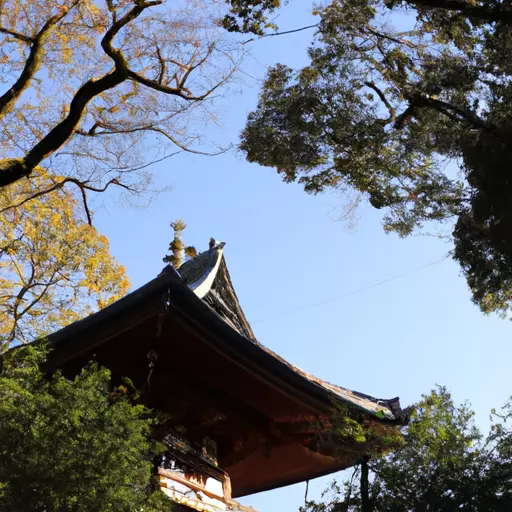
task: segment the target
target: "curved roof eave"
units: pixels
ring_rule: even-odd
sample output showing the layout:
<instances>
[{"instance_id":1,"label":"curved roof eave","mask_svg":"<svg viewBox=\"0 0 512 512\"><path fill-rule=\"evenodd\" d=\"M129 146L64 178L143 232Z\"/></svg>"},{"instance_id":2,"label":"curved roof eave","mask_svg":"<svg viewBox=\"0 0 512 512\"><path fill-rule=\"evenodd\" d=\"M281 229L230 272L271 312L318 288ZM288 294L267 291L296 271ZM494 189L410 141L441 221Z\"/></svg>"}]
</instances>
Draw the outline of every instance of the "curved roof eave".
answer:
<instances>
[{"instance_id":1,"label":"curved roof eave","mask_svg":"<svg viewBox=\"0 0 512 512\"><path fill-rule=\"evenodd\" d=\"M201 274L195 277L193 281L186 284L195 294L195 295L201 299L210 291L221 264L223 253L223 245L216 245L209 250L202 254L208 254L208 261L204 270ZM178 270L178 274L182 275L179 268Z\"/></svg>"},{"instance_id":2,"label":"curved roof eave","mask_svg":"<svg viewBox=\"0 0 512 512\"><path fill-rule=\"evenodd\" d=\"M312 385L321 387L324 391L331 395L333 401L340 401L351 405L373 415L382 420L403 422L407 421L408 412L400 409L399 397L390 399L377 399L365 394L353 391L330 383L318 378L290 363L254 339L247 341L258 346L260 350L265 352L285 366L305 379ZM204 298L211 289L219 270L223 257L223 251L224 243L211 245L209 250L199 254L195 260L190 260L180 267L179 272L183 269L183 276L189 288L200 298ZM233 329L233 325L225 319L220 318ZM234 300L238 303L236 296Z\"/></svg>"},{"instance_id":3,"label":"curved roof eave","mask_svg":"<svg viewBox=\"0 0 512 512\"><path fill-rule=\"evenodd\" d=\"M167 307L178 313L182 320L208 343L245 368L294 398L321 410L332 409L336 403L342 403L383 421L399 424L407 423L407 412L400 409L398 399L380 400L333 385L319 379L287 362L269 349L244 337L231 326L196 293L199 286L211 286L222 257L222 248L217 248L208 271L195 280L197 285L194 289L186 285L175 269L168 266L153 280L102 310L70 325L48 336L48 340L53 349L49 357L48 365L51 370L120 334Z\"/></svg>"}]
</instances>

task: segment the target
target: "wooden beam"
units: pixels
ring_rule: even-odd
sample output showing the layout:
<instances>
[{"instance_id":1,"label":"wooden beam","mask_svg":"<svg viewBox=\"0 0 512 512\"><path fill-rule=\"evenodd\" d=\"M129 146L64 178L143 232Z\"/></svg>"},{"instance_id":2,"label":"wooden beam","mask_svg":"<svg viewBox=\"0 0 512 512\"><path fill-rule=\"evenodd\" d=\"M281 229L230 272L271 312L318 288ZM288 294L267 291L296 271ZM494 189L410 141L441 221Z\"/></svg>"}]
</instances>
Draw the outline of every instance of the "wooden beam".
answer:
<instances>
[{"instance_id":1,"label":"wooden beam","mask_svg":"<svg viewBox=\"0 0 512 512\"><path fill-rule=\"evenodd\" d=\"M194 406L197 410L208 407L218 410L228 417L233 416L239 418L248 428L259 432L269 438L279 438L281 434L269 417L241 401L225 391L214 387L209 383L200 378L190 377L190 372L178 369L170 371L159 370L157 365L152 376L153 386L157 385L158 389L166 389L160 398L161 403L160 408L164 410L173 408L173 401L179 403L180 399L172 398L177 395L188 396L190 403L187 411L192 411Z\"/></svg>"},{"instance_id":2,"label":"wooden beam","mask_svg":"<svg viewBox=\"0 0 512 512\"><path fill-rule=\"evenodd\" d=\"M179 473L175 471L167 470L162 468L158 468L158 475L169 479L185 485L195 490L203 493L207 496L214 499L225 501L225 496L220 496L206 489L205 487L198 483L190 480L184 477Z\"/></svg>"}]
</instances>

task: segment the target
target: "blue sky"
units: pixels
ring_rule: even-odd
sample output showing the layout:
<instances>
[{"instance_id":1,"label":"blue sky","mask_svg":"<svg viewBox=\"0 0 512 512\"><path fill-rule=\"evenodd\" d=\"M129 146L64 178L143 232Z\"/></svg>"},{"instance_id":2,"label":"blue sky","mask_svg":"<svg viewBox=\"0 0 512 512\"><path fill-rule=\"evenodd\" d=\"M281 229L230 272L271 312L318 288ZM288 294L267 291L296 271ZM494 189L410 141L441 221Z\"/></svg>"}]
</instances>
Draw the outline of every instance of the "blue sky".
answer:
<instances>
[{"instance_id":1,"label":"blue sky","mask_svg":"<svg viewBox=\"0 0 512 512\"><path fill-rule=\"evenodd\" d=\"M99 211L95 219L99 229L110 238L112 252L126 267L135 288L153 278L163 266L161 261L172 235L168 223L180 217L188 223L184 241L205 249L211 236L226 242L225 256L241 303L260 341L298 366L328 381L382 398L400 397L403 406L413 403L437 383L446 385L459 403L469 398L477 413L477 422L486 429L490 408L501 406L509 395L509 371L512 352L511 323L494 316L483 316L470 300L470 293L457 265L449 259L414 272L418 268L444 258L451 246L434 238L414 237L404 240L382 233L379 214L364 204L355 230L349 231L333 209L343 201L335 195L307 196L299 186L284 184L275 171L250 164L232 153L212 158L188 155L174 157L154 167L159 184L173 187L143 210L114 205ZM259 40L253 48L255 58L248 63L248 72L261 77L265 66L280 61L294 66L303 63L311 32ZM248 112L255 106L258 88L248 83L241 94L233 97L222 127L207 128L225 141L235 141ZM303 501L305 488L304 484L249 497L242 500L263 512L296 512ZM309 2L296 2L284 10L277 21L283 31L311 23ZM310 483L310 497L318 496L330 478ZM359 293L346 294L410 271L408 275ZM311 306L342 295L346 296L317 306Z\"/></svg>"}]
</instances>

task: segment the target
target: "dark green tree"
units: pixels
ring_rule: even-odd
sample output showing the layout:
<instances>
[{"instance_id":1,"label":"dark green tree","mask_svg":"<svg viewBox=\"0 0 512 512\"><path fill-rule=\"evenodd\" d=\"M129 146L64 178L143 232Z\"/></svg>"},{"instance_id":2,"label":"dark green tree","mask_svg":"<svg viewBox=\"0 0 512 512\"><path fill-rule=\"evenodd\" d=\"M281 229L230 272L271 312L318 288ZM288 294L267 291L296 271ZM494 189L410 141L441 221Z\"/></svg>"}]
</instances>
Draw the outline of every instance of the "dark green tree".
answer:
<instances>
[{"instance_id":1,"label":"dark green tree","mask_svg":"<svg viewBox=\"0 0 512 512\"><path fill-rule=\"evenodd\" d=\"M432 229L432 223L448 225L455 245L453 256L460 264L476 302L484 312L504 312L510 307L512 295L512 136L512 3L500 0L334 0L327 5L315 8L320 20L309 53L309 64L298 71L281 64L269 70L256 110L250 114L241 139L241 147L249 161L276 168L288 182L299 181L310 194L337 188L355 190L384 212L384 229L405 236L417 230Z\"/></svg>"},{"instance_id":2,"label":"dark green tree","mask_svg":"<svg viewBox=\"0 0 512 512\"><path fill-rule=\"evenodd\" d=\"M92 366L84 370L73 380L68 380L58 373L49 378L40 371L39 366L44 360L44 351L30 346L5 355L4 366L0 379L0 510L32 512L84 512L97 511L120 512L169 510L170 504L163 494L151 488L152 461L157 449L148 438L153 421L147 409L140 405L134 405L132 392L128 384L113 388L108 370Z\"/></svg>"},{"instance_id":3,"label":"dark green tree","mask_svg":"<svg viewBox=\"0 0 512 512\"><path fill-rule=\"evenodd\" d=\"M495 420L489 435L484 439L473 420L474 412L466 405L456 407L447 389L439 387L423 398L417 405L409 425L403 430L404 442L401 448L391 452L379 459L369 460L367 464L371 478L361 478L361 468L356 468L352 478L340 484L334 483L324 496L326 500L320 503L309 502L302 512L364 512L368 511L391 512L504 512L512 509L512 433L507 424L512 418L511 404L507 403L500 415L493 413ZM364 489L368 481L368 491Z\"/></svg>"}]
</instances>

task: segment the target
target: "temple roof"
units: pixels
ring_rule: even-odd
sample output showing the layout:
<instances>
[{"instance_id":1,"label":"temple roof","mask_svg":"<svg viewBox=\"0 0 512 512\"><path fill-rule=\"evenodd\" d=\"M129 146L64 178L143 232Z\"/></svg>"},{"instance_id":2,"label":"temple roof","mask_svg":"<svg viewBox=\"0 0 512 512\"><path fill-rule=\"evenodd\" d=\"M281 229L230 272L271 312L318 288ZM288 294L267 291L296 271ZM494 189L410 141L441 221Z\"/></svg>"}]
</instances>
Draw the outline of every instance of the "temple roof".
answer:
<instances>
[{"instance_id":1,"label":"temple roof","mask_svg":"<svg viewBox=\"0 0 512 512\"><path fill-rule=\"evenodd\" d=\"M48 372L60 367L66 375L75 373L92 359L112 370L113 377L130 377L141 392L145 404L168 413L170 418L162 428L162 437L171 429L182 429L193 442L209 436L218 444L218 463L231 477L233 497L241 496L299 482L334 472L356 464L363 453L379 450L378 440L360 444L341 439L335 453L318 446L318 426L338 408L349 411L358 421L392 426L406 423L408 414L400 408L398 398L379 399L323 381L291 364L257 341L238 301L224 257L223 244L211 243L210 249L182 265L178 272L169 265L153 280L104 309L49 336L52 349L47 364Z\"/></svg>"},{"instance_id":2,"label":"temple roof","mask_svg":"<svg viewBox=\"0 0 512 512\"><path fill-rule=\"evenodd\" d=\"M177 270L184 282L194 293L211 307L235 330L265 352L312 384L319 386L341 402L351 406L360 408L370 414L393 421L401 421L403 414L400 408L399 398L385 399L380 399L335 385L318 378L290 363L265 346L258 342L244 314L234 290L226 264L223 252L224 244L211 244L210 250L200 253L197 257L186 262Z\"/></svg>"}]
</instances>

